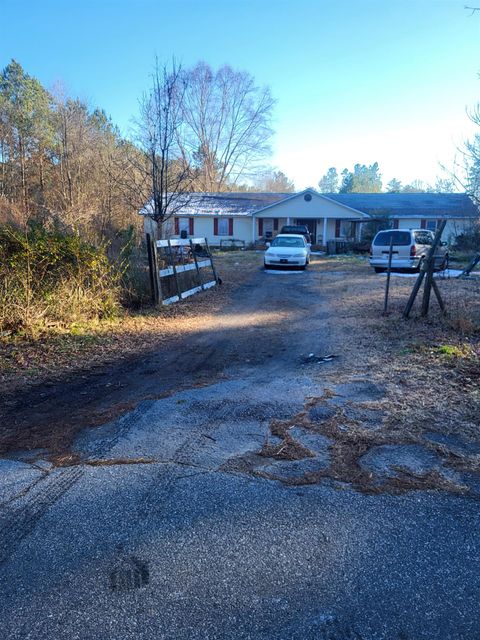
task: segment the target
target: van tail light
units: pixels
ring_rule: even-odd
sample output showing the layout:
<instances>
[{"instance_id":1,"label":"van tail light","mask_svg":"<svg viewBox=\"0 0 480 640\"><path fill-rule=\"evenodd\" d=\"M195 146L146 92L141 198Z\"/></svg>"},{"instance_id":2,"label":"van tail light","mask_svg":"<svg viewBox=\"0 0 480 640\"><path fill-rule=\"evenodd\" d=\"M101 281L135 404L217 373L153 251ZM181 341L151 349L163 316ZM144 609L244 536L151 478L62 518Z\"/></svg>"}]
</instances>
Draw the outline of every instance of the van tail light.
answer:
<instances>
[{"instance_id":1,"label":"van tail light","mask_svg":"<svg viewBox=\"0 0 480 640\"><path fill-rule=\"evenodd\" d=\"M370 257L373 257L373 245L370 245L369 253Z\"/></svg>"},{"instance_id":2,"label":"van tail light","mask_svg":"<svg viewBox=\"0 0 480 640\"><path fill-rule=\"evenodd\" d=\"M416 256L416 246L414 245L412 245L410 249L410 257L412 257L412 258Z\"/></svg>"}]
</instances>

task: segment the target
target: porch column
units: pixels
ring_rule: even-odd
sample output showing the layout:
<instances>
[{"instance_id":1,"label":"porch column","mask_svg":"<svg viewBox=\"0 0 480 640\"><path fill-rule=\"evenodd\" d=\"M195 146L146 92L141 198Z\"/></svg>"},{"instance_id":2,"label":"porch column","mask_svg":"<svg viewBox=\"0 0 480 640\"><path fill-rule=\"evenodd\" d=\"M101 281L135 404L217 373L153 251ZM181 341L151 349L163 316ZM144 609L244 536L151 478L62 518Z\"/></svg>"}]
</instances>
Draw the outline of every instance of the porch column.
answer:
<instances>
[{"instance_id":1,"label":"porch column","mask_svg":"<svg viewBox=\"0 0 480 640\"><path fill-rule=\"evenodd\" d=\"M255 243L256 239L256 219L253 215L252 217L252 243Z\"/></svg>"},{"instance_id":2,"label":"porch column","mask_svg":"<svg viewBox=\"0 0 480 640\"><path fill-rule=\"evenodd\" d=\"M324 217L323 222L323 234L322 241L323 245L326 245L327 241L327 219L328 218Z\"/></svg>"},{"instance_id":3,"label":"porch column","mask_svg":"<svg viewBox=\"0 0 480 640\"><path fill-rule=\"evenodd\" d=\"M287 217L287 225L291 225L291 218L289 217Z\"/></svg>"},{"instance_id":4,"label":"porch column","mask_svg":"<svg viewBox=\"0 0 480 640\"><path fill-rule=\"evenodd\" d=\"M361 240L361 222L357 222L356 224L355 222L355 238L357 242Z\"/></svg>"}]
</instances>

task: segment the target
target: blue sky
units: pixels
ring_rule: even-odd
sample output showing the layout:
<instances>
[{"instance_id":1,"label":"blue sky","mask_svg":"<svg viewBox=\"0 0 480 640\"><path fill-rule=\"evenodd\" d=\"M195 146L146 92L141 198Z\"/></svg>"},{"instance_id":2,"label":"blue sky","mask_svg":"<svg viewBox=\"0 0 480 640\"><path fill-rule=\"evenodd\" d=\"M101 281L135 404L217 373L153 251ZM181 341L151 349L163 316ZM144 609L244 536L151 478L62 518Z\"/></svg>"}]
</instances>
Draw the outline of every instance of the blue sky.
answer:
<instances>
[{"instance_id":1,"label":"blue sky","mask_svg":"<svg viewBox=\"0 0 480 640\"><path fill-rule=\"evenodd\" d=\"M315 184L329 166L352 167L354 163L379 162L385 182L394 176L406 182L416 178L432 182L439 172L439 161L451 166L457 148L474 130L465 112L480 99L480 12L472 16L463 8L466 0L236 0L83 0L75 2L64 0L0 0L0 13L3 25L0 46L0 66L4 66L13 57L48 87L61 82L69 92L105 109L125 132L137 109L137 100L147 85L155 54L162 60L175 56L185 67L203 59L214 67L226 63L252 73L259 84L268 84L277 100L274 122L276 131L271 162L293 178L298 189Z\"/></svg>"}]
</instances>

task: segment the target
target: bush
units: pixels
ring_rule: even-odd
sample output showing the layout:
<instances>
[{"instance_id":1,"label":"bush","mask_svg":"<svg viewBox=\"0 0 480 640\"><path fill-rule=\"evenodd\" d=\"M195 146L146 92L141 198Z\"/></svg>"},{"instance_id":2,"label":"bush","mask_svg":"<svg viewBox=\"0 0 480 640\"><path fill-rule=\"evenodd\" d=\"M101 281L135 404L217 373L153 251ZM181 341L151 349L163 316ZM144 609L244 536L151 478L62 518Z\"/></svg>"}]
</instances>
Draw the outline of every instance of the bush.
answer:
<instances>
[{"instance_id":1,"label":"bush","mask_svg":"<svg viewBox=\"0 0 480 640\"><path fill-rule=\"evenodd\" d=\"M49 231L39 226L31 228L25 233L11 226L0 226L0 331L36 333L52 325L68 325L75 322L112 317L118 312L120 295L119 275L106 256L105 247L97 248L76 236L57 231Z\"/></svg>"},{"instance_id":2,"label":"bush","mask_svg":"<svg viewBox=\"0 0 480 640\"><path fill-rule=\"evenodd\" d=\"M480 225L475 225L470 231L462 233L456 237L455 242L454 249L460 251L472 252L475 251L480 251Z\"/></svg>"}]
</instances>

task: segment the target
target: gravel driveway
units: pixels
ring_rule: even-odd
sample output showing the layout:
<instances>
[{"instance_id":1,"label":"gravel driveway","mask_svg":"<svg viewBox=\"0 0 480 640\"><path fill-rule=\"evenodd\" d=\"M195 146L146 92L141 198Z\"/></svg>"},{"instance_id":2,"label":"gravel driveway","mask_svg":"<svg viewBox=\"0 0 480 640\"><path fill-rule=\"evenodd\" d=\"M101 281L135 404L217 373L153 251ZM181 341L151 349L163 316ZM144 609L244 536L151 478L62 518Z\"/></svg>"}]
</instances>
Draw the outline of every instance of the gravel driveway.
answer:
<instances>
[{"instance_id":1,"label":"gravel driveway","mask_svg":"<svg viewBox=\"0 0 480 640\"><path fill-rule=\"evenodd\" d=\"M3 480L0 496L0 637L8 639L232 639L365 640L478 639L480 635L480 597L478 475L450 463L456 447L466 446L472 461L480 452L476 442L450 435L439 444L434 423L403 438L391 426L390 399L396 386L359 358L332 309L349 276L343 271L326 272L318 261L306 273L272 274L258 270L213 323L190 336L187 344L172 345L143 363L143 379L148 378L148 396L119 418L81 432L74 445L75 464L58 468L39 456L20 452L0 461ZM139 364L126 367L122 381L126 402L133 400Z\"/></svg>"}]
</instances>

